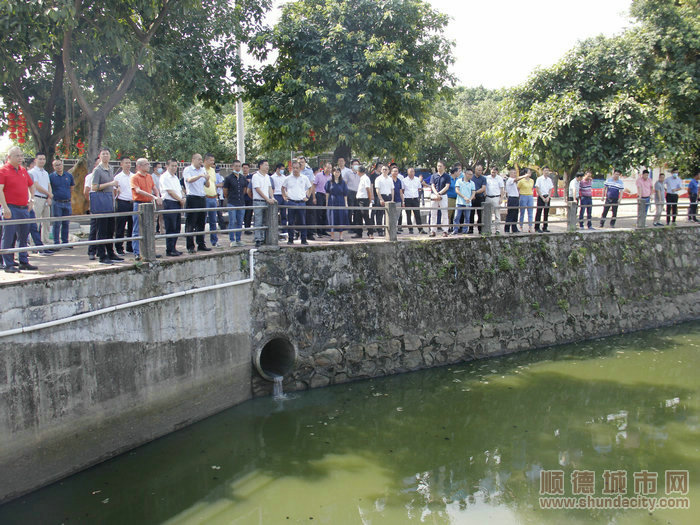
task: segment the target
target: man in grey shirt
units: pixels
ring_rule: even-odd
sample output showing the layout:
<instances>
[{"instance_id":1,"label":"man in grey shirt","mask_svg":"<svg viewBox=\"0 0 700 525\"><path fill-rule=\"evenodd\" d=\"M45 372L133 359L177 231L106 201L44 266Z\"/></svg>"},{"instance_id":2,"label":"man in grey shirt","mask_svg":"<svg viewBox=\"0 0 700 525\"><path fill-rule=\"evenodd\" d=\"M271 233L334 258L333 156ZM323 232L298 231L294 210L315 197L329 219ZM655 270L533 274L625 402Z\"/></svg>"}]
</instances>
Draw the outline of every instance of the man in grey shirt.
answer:
<instances>
[{"instance_id":1,"label":"man in grey shirt","mask_svg":"<svg viewBox=\"0 0 700 525\"><path fill-rule=\"evenodd\" d=\"M100 163L93 172L90 200L91 206L91 214L96 214L97 240L110 239L114 237L115 223L114 217L105 217L100 214L112 213L114 209L114 200L115 190L118 186L118 181L114 180L113 170L109 163L111 156L109 149L103 148L100 152ZM96 254L101 264L110 264L124 260L114 252L114 243L96 245Z\"/></svg>"},{"instance_id":2,"label":"man in grey shirt","mask_svg":"<svg viewBox=\"0 0 700 525\"><path fill-rule=\"evenodd\" d=\"M665 178L664 172L660 173L657 181L654 185L655 207L655 214L653 224L653 226L664 226L661 222L661 216L663 212L665 204L665 186L664 182Z\"/></svg>"}]
</instances>

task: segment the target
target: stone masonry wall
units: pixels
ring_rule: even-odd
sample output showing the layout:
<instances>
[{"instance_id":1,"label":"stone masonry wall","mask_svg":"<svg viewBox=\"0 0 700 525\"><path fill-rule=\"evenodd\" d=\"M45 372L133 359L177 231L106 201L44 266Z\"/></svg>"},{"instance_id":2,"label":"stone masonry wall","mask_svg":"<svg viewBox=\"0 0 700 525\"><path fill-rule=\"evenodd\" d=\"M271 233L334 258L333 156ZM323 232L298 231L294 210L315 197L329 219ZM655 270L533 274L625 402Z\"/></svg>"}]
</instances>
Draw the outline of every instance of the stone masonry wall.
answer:
<instances>
[{"instance_id":1,"label":"stone masonry wall","mask_svg":"<svg viewBox=\"0 0 700 525\"><path fill-rule=\"evenodd\" d=\"M697 265L698 227L628 231L438 240L374 244L357 244L299 250L261 251L251 311L254 352L271 334L286 334L298 349L297 368L285 379L284 390L299 390L413 370L641 329L700 317L700 273ZM270 392L270 384L254 375L253 392L262 396Z\"/></svg>"}]
</instances>

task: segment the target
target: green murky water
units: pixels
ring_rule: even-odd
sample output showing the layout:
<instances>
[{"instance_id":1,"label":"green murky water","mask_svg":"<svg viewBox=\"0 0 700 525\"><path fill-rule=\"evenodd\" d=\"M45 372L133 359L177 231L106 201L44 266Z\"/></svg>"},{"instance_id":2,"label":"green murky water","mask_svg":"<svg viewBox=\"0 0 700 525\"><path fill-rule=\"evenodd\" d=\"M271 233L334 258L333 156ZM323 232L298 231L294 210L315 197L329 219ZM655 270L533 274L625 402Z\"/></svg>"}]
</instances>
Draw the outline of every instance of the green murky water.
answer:
<instances>
[{"instance_id":1,"label":"green murky water","mask_svg":"<svg viewBox=\"0 0 700 525\"><path fill-rule=\"evenodd\" d=\"M379 524L427 523L431 524L574 523L657 524L696 523L700 497L700 322L664 329L307 392L283 401L259 398L1 507L0 523L207 524L265 524L272 523ZM563 470L565 496L572 496L570 477L575 469L595 472L595 495L602 496L604 470L627 471L627 496L635 496L634 472L658 473L657 497L665 496L665 470L688 470L690 510L544 510L540 506L541 471Z\"/></svg>"}]
</instances>

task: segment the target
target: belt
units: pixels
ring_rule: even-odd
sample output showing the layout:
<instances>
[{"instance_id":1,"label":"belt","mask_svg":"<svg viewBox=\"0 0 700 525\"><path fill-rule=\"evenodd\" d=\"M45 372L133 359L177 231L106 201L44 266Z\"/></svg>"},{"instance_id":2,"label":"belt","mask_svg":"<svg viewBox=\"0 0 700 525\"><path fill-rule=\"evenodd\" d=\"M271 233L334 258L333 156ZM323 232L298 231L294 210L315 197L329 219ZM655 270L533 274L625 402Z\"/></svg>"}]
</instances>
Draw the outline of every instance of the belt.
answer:
<instances>
[{"instance_id":1,"label":"belt","mask_svg":"<svg viewBox=\"0 0 700 525\"><path fill-rule=\"evenodd\" d=\"M19 205L9 204L8 202L8 206L11 207L22 209L28 209L28 206L26 205Z\"/></svg>"},{"instance_id":2,"label":"belt","mask_svg":"<svg viewBox=\"0 0 700 525\"><path fill-rule=\"evenodd\" d=\"M40 195L36 195L35 193L34 198L47 199L47 196Z\"/></svg>"},{"instance_id":3,"label":"belt","mask_svg":"<svg viewBox=\"0 0 700 525\"><path fill-rule=\"evenodd\" d=\"M298 203L302 203L305 201L301 200L296 200L290 199L290 202Z\"/></svg>"},{"instance_id":4,"label":"belt","mask_svg":"<svg viewBox=\"0 0 700 525\"><path fill-rule=\"evenodd\" d=\"M54 202L69 203L72 201L70 200L60 200L54 199Z\"/></svg>"},{"instance_id":5,"label":"belt","mask_svg":"<svg viewBox=\"0 0 700 525\"><path fill-rule=\"evenodd\" d=\"M487 195L488 198L500 198L500 195Z\"/></svg>"}]
</instances>

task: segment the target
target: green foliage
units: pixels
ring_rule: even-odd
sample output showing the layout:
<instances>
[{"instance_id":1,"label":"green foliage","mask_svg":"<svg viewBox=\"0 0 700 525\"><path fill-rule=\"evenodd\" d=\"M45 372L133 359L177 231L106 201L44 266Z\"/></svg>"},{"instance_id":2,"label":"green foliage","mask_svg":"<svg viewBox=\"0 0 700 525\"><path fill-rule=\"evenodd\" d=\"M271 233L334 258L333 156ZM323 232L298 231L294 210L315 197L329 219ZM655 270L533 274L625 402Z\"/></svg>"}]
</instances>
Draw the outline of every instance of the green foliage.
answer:
<instances>
[{"instance_id":1,"label":"green foliage","mask_svg":"<svg viewBox=\"0 0 700 525\"><path fill-rule=\"evenodd\" d=\"M508 257L505 257L501 256L498 260L498 266L499 270L504 271L508 271L514 269L513 265Z\"/></svg>"},{"instance_id":2,"label":"green foliage","mask_svg":"<svg viewBox=\"0 0 700 525\"><path fill-rule=\"evenodd\" d=\"M426 123L425 132L418 136L416 160L419 165L434 166L438 160L447 160L448 164L459 161L466 165L481 163L487 167L494 165L503 166L510 156L502 140L491 133L501 118L501 102L505 92L498 90L488 90L482 87L474 88L457 87L452 92L452 96L439 101L435 104Z\"/></svg>"},{"instance_id":3,"label":"green foliage","mask_svg":"<svg viewBox=\"0 0 700 525\"><path fill-rule=\"evenodd\" d=\"M508 144L512 162L548 164L559 170L570 174L583 167L605 172L613 165L625 166L646 162L658 152L654 131L658 126L653 109L644 97L644 85L640 78L645 59L632 34L626 34L620 37L606 38L601 36L581 42L558 63L550 68L536 71L526 83L510 91L504 104L504 115L500 128L500 134Z\"/></svg>"},{"instance_id":4,"label":"green foliage","mask_svg":"<svg viewBox=\"0 0 700 525\"><path fill-rule=\"evenodd\" d=\"M258 58L266 58L271 48L278 54L274 63L263 68L256 82L247 85L247 95L254 118L260 125L260 133L266 148L321 150L333 149L346 155L353 149L368 155L390 154L401 158L410 152L417 130L422 129L428 110L452 80L447 71L452 62L451 43L440 35L448 17L433 10L425 0L342 0L331 2L323 0L299 0L284 5L280 20L273 30L257 33L249 47ZM311 129L315 134L315 142L310 136Z\"/></svg>"},{"instance_id":5,"label":"green foliage","mask_svg":"<svg viewBox=\"0 0 700 525\"><path fill-rule=\"evenodd\" d=\"M233 3L226 0L65 0L42 1L5 0L0 5L0 22L3 26L0 67L0 95L5 106L20 105L24 110L30 130L39 148L51 150L62 137L64 125L69 135L79 126L87 130L88 150L94 153L101 144L106 117L126 97L141 103L142 113L150 110L153 115L172 115L181 96L190 101L196 98L216 108L233 98L231 75L240 78L240 62L236 55L236 42L258 28L270 0L244 0Z\"/></svg>"}]
</instances>

